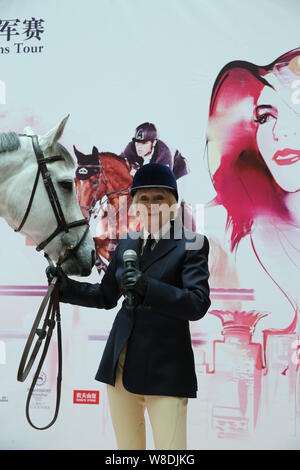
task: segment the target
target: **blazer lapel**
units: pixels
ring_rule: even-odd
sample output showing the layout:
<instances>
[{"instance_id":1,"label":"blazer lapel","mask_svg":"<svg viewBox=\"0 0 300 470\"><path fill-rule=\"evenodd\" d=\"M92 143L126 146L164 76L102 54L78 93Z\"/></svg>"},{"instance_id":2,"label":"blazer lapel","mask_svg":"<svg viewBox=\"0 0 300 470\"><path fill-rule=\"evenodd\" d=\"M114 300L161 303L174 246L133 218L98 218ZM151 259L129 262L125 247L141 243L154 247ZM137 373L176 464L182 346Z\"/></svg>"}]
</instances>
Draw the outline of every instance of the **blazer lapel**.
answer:
<instances>
[{"instance_id":1,"label":"blazer lapel","mask_svg":"<svg viewBox=\"0 0 300 470\"><path fill-rule=\"evenodd\" d=\"M176 247L177 243L176 239L174 239L174 226L172 223L170 229L164 236L166 238L161 238L158 242L155 247L151 252L148 257L144 262L143 266L141 269L140 260L140 251L142 240L142 231L135 232L134 238L127 238L126 250L130 249L134 250L137 254L136 268L143 272L147 270L150 266L164 256L170 251Z\"/></svg>"},{"instance_id":2,"label":"blazer lapel","mask_svg":"<svg viewBox=\"0 0 300 470\"><path fill-rule=\"evenodd\" d=\"M158 242L153 250L149 255L147 259L145 260L142 268L141 269L142 272L146 271L150 266L164 256L169 252L176 247L177 242L173 239L161 238Z\"/></svg>"}]
</instances>

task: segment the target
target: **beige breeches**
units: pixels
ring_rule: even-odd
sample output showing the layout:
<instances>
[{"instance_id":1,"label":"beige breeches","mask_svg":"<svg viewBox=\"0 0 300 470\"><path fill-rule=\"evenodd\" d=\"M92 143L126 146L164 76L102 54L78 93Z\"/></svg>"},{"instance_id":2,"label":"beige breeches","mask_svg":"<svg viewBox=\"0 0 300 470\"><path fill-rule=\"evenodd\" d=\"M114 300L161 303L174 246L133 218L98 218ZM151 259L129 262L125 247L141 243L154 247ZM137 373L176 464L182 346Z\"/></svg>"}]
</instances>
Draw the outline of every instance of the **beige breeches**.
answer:
<instances>
[{"instance_id":1,"label":"beige breeches","mask_svg":"<svg viewBox=\"0 0 300 470\"><path fill-rule=\"evenodd\" d=\"M117 441L118 449L123 450L142 449L146 449L145 420L144 415L146 407L148 413L152 429L155 446L156 450L184 450L187 448L186 437L186 428L187 408L188 398L171 396L151 395L144 395L131 393L124 388L122 381L123 367L126 354L127 342L120 355L117 367L115 386L107 384L107 390L111 417Z\"/></svg>"}]
</instances>

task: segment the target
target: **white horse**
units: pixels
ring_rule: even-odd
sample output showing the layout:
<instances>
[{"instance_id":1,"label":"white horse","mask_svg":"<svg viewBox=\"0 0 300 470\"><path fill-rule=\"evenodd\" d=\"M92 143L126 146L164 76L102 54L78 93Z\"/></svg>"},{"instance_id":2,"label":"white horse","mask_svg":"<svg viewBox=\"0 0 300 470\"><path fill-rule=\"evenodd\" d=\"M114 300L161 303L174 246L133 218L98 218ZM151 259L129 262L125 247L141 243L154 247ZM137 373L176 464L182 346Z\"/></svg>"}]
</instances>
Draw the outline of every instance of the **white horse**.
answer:
<instances>
[{"instance_id":1,"label":"white horse","mask_svg":"<svg viewBox=\"0 0 300 470\"><path fill-rule=\"evenodd\" d=\"M0 217L4 218L11 227L17 231L22 221L30 200L38 166L32 139L13 132L0 133ZM65 147L58 143L69 116L67 116L55 127L45 134L38 137L38 142L45 158L57 155L63 156L63 160L46 163L66 222L69 223L84 219L78 203L73 173L75 166L73 159ZM71 227L67 233L63 231L58 234L45 246L44 250L53 261L57 262L62 253L67 249L72 249L82 239L77 251L70 251L70 257L64 261L61 265L66 274L86 276L90 274L95 261L95 246L89 231L82 240L87 225ZM51 235L56 229L58 224L47 192L41 175L40 175L30 210L20 233L29 237L37 246ZM27 126L22 133L30 136L35 133Z\"/></svg>"}]
</instances>

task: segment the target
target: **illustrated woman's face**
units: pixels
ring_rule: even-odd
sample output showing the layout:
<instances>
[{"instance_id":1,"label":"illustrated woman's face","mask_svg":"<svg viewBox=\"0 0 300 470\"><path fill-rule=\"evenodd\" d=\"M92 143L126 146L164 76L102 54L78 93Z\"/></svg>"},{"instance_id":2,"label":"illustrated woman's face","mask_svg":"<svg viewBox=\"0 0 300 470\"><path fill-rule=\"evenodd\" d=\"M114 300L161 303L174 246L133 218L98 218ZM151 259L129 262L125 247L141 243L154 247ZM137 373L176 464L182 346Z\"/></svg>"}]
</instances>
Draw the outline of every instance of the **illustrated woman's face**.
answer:
<instances>
[{"instance_id":1,"label":"illustrated woman's face","mask_svg":"<svg viewBox=\"0 0 300 470\"><path fill-rule=\"evenodd\" d=\"M258 148L265 162L277 184L286 192L294 192L300 190L300 116L295 111L287 102L283 101L279 94L270 87L265 86L261 93L254 111L254 119L257 123L258 127L257 132L257 142Z\"/></svg>"}]
</instances>

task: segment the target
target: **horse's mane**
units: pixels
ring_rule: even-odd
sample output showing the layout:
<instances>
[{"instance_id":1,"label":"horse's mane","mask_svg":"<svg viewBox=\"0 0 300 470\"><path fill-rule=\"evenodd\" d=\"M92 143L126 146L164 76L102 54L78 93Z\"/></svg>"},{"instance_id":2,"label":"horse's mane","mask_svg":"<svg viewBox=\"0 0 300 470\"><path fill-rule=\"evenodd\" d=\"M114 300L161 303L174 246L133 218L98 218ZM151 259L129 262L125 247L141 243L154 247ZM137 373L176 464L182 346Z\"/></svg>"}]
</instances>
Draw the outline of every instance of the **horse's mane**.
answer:
<instances>
[{"instance_id":1,"label":"horse's mane","mask_svg":"<svg viewBox=\"0 0 300 470\"><path fill-rule=\"evenodd\" d=\"M101 151L100 153L99 151L99 156L103 156L104 158L108 157L110 157L108 158L113 157L126 164L124 157L123 157L112 152Z\"/></svg>"},{"instance_id":2,"label":"horse's mane","mask_svg":"<svg viewBox=\"0 0 300 470\"><path fill-rule=\"evenodd\" d=\"M99 160L103 159L103 161L107 163L108 167L112 173L112 178L117 180L120 176L124 179L123 183L127 182L129 186L131 184L132 178L128 164L123 156L116 154L112 152L104 152L100 151L99 154ZM112 158L114 159L112 162Z\"/></svg>"},{"instance_id":3,"label":"horse's mane","mask_svg":"<svg viewBox=\"0 0 300 470\"><path fill-rule=\"evenodd\" d=\"M104 158L104 160L108 160L108 163L110 159L113 158L119 162L128 172L129 175L130 173L130 171L126 162L126 160L123 155L118 155L112 152L101 152L103 151L99 152L99 158Z\"/></svg>"},{"instance_id":4,"label":"horse's mane","mask_svg":"<svg viewBox=\"0 0 300 470\"><path fill-rule=\"evenodd\" d=\"M5 133L0 133L0 153L3 153L7 151L13 151L18 149L21 145L19 135L15 132L9 132ZM71 155L65 147L58 142L54 146L54 151L63 157L65 162L68 167L75 168L75 162Z\"/></svg>"},{"instance_id":5,"label":"horse's mane","mask_svg":"<svg viewBox=\"0 0 300 470\"><path fill-rule=\"evenodd\" d=\"M20 140L18 134L15 132L8 132L6 133L0 133L0 153L2 153L8 151L12 151L17 150L20 146Z\"/></svg>"}]
</instances>

